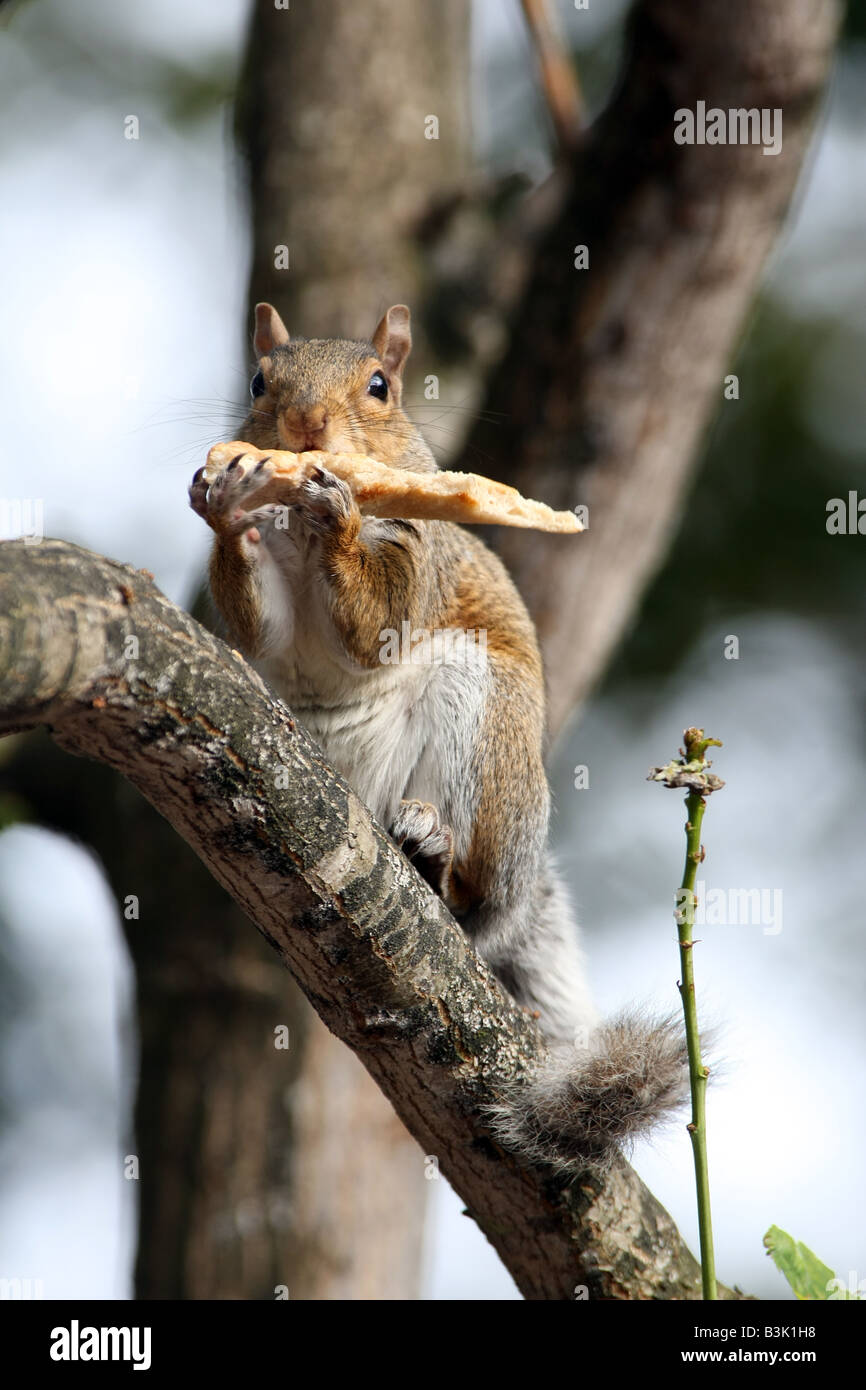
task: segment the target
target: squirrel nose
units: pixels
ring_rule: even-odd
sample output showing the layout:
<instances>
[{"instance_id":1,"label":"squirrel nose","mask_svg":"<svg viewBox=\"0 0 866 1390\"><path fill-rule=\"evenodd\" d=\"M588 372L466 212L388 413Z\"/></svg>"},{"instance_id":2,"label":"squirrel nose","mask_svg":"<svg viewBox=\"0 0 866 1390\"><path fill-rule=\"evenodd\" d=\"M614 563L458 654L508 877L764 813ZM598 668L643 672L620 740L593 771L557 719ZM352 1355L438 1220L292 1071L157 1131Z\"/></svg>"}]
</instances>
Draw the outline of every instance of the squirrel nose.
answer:
<instances>
[{"instance_id":1,"label":"squirrel nose","mask_svg":"<svg viewBox=\"0 0 866 1390\"><path fill-rule=\"evenodd\" d=\"M328 414L325 405L318 405L310 407L287 412L288 418L287 423L298 432L308 434L315 434L325 429L328 422Z\"/></svg>"},{"instance_id":2,"label":"squirrel nose","mask_svg":"<svg viewBox=\"0 0 866 1390\"><path fill-rule=\"evenodd\" d=\"M307 448L319 448L322 441L316 437L323 435L328 426L329 418L327 410L323 404L305 408L287 410L284 414L284 426L290 436L302 438Z\"/></svg>"}]
</instances>

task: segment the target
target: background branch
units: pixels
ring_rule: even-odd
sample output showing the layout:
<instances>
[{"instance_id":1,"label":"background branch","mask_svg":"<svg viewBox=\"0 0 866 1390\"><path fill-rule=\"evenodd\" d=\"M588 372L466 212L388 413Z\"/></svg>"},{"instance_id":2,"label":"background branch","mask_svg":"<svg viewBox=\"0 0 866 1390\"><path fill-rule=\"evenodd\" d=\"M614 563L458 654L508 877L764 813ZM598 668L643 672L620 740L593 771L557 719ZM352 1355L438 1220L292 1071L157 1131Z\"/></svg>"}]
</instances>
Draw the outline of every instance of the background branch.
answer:
<instances>
[{"instance_id":1,"label":"background branch","mask_svg":"<svg viewBox=\"0 0 866 1390\"><path fill-rule=\"evenodd\" d=\"M574 150L579 139L582 121L582 100L576 70L564 45L556 20L547 0L521 0L521 5L539 66L542 88L554 131L559 155L566 155Z\"/></svg>"},{"instance_id":2,"label":"background branch","mask_svg":"<svg viewBox=\"0 0 866 1390\"><path fill-rule=\"evenodd\" d=\"M836 38L841 11L834 0L789 0L782 21L776 0L731 4L726 0L645 0L635 6L617 95L574 153L567 196L552 216L509 328L508 349L489 383L479 418L455 467L470 471L496 460L498 477L558 508L588 503L591 527L578 548L559 538L541 547L513 531L494 538L539 628L549 685L551 729L555 734L603 672L649 581L668 549L696 461L702 430L723 399L724 372L745 323L764 263L785 218L805 154ZM675 145L674 111L702 100L708 106L783 109L782 153L766 157L760 145ZM589 269L574 268L577 245L588 247Z\"/></svg>"}]
</instances>

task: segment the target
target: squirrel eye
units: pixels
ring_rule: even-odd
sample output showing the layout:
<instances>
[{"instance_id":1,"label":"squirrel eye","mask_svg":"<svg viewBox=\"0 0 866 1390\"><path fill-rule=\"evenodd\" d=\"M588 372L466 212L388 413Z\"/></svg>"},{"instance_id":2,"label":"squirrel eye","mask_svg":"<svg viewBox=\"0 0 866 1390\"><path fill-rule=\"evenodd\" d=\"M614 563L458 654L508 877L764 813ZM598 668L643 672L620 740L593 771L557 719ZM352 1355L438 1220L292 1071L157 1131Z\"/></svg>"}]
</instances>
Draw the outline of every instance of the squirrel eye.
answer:
<instances>
[{"instance_id":1,"label":"squirrel eye","mask_svg":"<svg viewBox=\"0 0 866 1390\"><path fill-rule=\"evenodd\" d=\"M370 380L367 390L369 394L374 396L381 400L386 400L388 393L388 388L387 383L382 373L377 371L373 375Z\"/></svg>"},{"instance_id":2,"label":"squirrel eye","mask_svg":"<svg viewBox=\"0 0 866 1390\"><path fill-rule=\"evenodd\" d=\"M250 385L250 396L254 399L265 393L266 387L263 372L259 368L252 379Z\"/></svg>"}]
</instances>

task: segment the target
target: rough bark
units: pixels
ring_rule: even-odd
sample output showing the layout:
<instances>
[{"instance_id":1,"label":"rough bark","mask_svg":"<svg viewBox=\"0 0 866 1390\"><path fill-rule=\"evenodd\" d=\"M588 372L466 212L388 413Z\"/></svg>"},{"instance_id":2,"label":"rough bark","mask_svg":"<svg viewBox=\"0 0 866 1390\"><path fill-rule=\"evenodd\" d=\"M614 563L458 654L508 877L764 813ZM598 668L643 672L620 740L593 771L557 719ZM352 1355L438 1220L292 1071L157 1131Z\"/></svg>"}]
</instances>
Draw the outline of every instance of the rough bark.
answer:
<instances>
[{"instance_id":1,"label":"rough bark","mask_svg":"<svg viewBox=\"0 0 866 1390\"><path fill-rule=\"evenodd\" d=\"M177 829L284 961L327 1026L357 1053L425 1154L433 1155L529 1299L571 1299L582 1284L598 1299L694 1298L699 1295L698 1268L667 1215L624 1161L604 1180L588 1177L565 1189L546 1169L525 1167L491 1141L482 1120L483 1107L540 1061L544 1050L534 1021L504 993L449 915L292 717L242 659L166 600L144 574L60 541L34 546L12 541L0 546L0 733L45 726L62 749L98 759L124 774ZM129 657L129 636L138 638L138 655Z\"/></svg>"},{"instance_id":2,"label":"rough bark","mask_svg":"<svg viewBox=\"0 0 866 1390\"><path fill-rule=\"evenodd\" d=\"M567 191L540 243L510 328L507 353L490 381L480 417L456 466L471 470L480 458L498 462L496 476L558 508L584 503L590 507L590 530L579 542L505 531L495 540L538 624L549 682L551 727L555 733L603 672L652 575L667 552L694 467L702 430L723 399L723 378L749 311L764 264L784 221L805 155L841 17L835 0L692 0L645 0L635 6L626 57L616 95L578 149L567 175ZM753 145L675 145L674 111L698 102L720 108L782 108L783 148L776 157ZM589 270L574 269L574 247L589 248Z\"/></svg>"}]
</instances>

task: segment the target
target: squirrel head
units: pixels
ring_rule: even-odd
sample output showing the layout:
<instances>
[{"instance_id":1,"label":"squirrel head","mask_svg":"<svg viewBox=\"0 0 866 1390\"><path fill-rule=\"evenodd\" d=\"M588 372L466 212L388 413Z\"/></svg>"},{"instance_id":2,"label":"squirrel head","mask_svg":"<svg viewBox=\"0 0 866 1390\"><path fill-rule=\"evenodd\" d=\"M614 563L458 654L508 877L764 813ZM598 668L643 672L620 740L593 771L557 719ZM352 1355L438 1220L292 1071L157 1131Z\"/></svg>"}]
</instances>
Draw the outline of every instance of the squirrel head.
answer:
<instances>
[{"instance_id":1,"label":"squirrel head","mask_svg":"<svg viewBox=\"0 0 866 1390\"><path fill-rule=\"evenodd\" d=\"M251 380L251 407L239 437L259 448L277 448L300 452L314 449L365 454L397 466L416 430L401 409L403 367L411 349L410 312L404 304L390 307L381 319L370 341L291 338L277 310L268 304L257 304L254 343L259 365Z\"/></svg>"}]
</instances>

